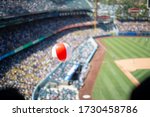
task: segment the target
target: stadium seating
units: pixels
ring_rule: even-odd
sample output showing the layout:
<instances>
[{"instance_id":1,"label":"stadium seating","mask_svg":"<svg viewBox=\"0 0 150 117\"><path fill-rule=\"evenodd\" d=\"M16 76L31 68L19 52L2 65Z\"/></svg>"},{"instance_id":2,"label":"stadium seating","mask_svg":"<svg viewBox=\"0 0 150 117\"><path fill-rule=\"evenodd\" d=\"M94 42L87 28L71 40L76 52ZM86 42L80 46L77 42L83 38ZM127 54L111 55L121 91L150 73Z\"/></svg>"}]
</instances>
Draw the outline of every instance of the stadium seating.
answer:
<instances>
[{"instance_id":1,"label":"stadium seating","mask_svg":"<svg viewBox=\"0 0 150 117\"><path fill-rule=\"evenodd\" d=\"M82 66L88 65L88 64L96 51L98 47L97 43L91 38L86 41L85 41L74 50L72 54L73 55L70 60L63 63L60 63L51 73L36 86L34 91L32 95L32 99L47 99L47 96L49 97L48 99L51 99L49 94L50 92L51 94L52 92L52 96L58 94L59 98L57 98L62 100L67 99L77 99L73 97L79 97L74 95L76 95L76 93L70 89L70 90L62 88L62 90L60 91L54 91L53 94L52 91L46 91L50 89L45 87L49 84L53 81L53 82L57 82L59 86L60 85L66 83L68 84L70 80L72 80L73 75L76 71L76 69L72 70L73 67L75 66L79 67L80 64L82 64ZM77 91L83 86L85 77L88 70L86 67L83 67L81 73L79 73L78 80L76 81L72 81L75 82L72 86L75 87L76 91ZM72 71L70 74L70 70ZM73 95L75 96L70 96ZM66 78L67 76L67 80ZM42 91L42 95L41 93Z\"/></svg>"},{"instance_id":2,"label":"stadium seating","mask_svg":"<svg viewBox=\"0 0 150 117\"><path fill-rule=\"evenodd\" d=\"M35 12L37 13L45 11L50 11L55 9L55 10L59 9L57 10L74 9L84 9L89 8L89 7L88 3L84 0L73 0L72 2L68 2L65 0L59 0L59 3L58 0L41 0L43 1L39 0L16 0L18 1L10 0L1 0L0 5L0 17L2 17L7 16L7 17L27 14L31 13L35 13Z\"/></svg>"}]
</instances>

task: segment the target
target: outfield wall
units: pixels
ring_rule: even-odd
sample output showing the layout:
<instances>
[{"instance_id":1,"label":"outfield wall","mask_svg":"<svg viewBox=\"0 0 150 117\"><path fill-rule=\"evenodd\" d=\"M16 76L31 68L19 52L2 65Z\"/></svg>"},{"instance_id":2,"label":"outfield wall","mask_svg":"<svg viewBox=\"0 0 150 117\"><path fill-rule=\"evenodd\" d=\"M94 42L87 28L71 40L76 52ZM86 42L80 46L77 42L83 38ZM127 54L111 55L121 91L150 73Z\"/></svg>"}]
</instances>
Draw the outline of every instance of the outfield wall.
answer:
<instances>
[{"instance_id":1,"label":"outfield wall","mask_svg":"<svg viewBox=\"0 0 150 117\"><path fill-rule=\"evenodd\" d=\"M150 32L120 32L119 31L118 36L150 36Z\"/></svg>"}]
</instances>

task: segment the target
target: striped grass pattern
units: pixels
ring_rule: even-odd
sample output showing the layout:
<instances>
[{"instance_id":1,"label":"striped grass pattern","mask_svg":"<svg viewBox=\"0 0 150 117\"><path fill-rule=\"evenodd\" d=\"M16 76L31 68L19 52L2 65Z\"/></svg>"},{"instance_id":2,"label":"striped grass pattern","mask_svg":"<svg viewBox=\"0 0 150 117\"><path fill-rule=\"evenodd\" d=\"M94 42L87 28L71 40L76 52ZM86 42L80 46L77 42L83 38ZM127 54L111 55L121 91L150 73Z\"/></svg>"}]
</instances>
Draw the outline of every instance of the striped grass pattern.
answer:
<instances>
[{"instance_id":1,"label":"striped grass pattern","mask_svg":"<svg viewBox=\"0 0 150 117\"><path fill-rule=\"evenodd\" d=\"M129 99L130 94L133 88L135 87L121 71L116 65L115 66L114 60L124 59L131 58L149 58L150 56L150 37L112 37L114 38L109 37L108 39L104 39L100 41L106 46L106 53L102 64L98 74L97 77L94 87L92 95L93 97L93 99L112 100L116 99L119 100ZM134 76L137 77L140 82L144 80L146 76L150 75L150 70L138 70L133 73Z\"/></svg>"}]
</instances>

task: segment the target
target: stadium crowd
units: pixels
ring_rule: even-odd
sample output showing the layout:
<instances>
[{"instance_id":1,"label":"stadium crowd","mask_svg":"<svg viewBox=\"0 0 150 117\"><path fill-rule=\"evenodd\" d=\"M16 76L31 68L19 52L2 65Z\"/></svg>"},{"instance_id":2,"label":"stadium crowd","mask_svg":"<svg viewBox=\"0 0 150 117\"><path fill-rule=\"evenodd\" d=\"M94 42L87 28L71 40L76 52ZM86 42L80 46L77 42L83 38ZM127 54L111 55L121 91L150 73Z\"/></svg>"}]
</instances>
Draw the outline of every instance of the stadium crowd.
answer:
<instances>
[{"instance_id":1,"label":"stadium crowd","mask_svg":"<svg viewBox=\"0 0 150 117\"><path fill-rule=\"evenodd\" d=\"M73 86L69 86L61 85L60 86L54 87L50 86L48 87L46 86L42 88L39 92L38 100L73 100L78 99L78 95L77 88L76 90ZM50 82L49 85L51 85Z\"/></svg>"},{"instance_id":2,"label":"stadium crowd","mask_svg":"<svg viewBox=\"0 0 150 117\"><path fill-rule=\"evenodd\" d=\"M64 87L60 89L60 95L58 99L61 100L73 100L78 99L78 95L77 90L74 90L70 88Z\"/></svg>"},{"instance_id":3,"label":"stadium crowd","mask_svg":"<svg viewBox=\"0 0 150 117\"><path fill-rule=\"evenodd\" d=\"M117 24L118 27L120 32L130 32L128 31L135 32L149 32L150 30L150 23L148 22L123 22L123 23L118 21Z\"/></svg>"},{"instance_id":4,"label":"stadium crowd","mask_svg":"<svg viewBox=\"0 0 150 117\"><path fill-rule=\"evenodd\" d=\"M49 80L54 82L58 82L60 84L68 84L74 87L74 89L78 90L84 85L84 81L86 76L89 69L88 70L87 64L89 61L87 62L93 53L92 52L98 47L93 45L96 44L94 40L89 39L87 40L86 40L73 51L73 55L71 60L69 60L69 63L67 62L60 64L59 65L55 70L51 72L51 74L46 77L45 81L49 82ZM52 96L52 97L56 97L56 93L57 95L56 91L52 90L50 92L46 91L50 88L46 89L44 88L47 87L47 83L43 88L43 81L41 85L41 82L36 89L34 93L34 94L33 98L36 99L36 98L41 99L47 99L47 95L49 98L49 99L53 99L55 98L50 98ZM60 100L67 99L76 99L71 95L75 95L74 91L70 89L64 89L64 87L62 91L57 91L59 94L59 98L56 99L62 99ZM73 75L73 78L70 78L70 76L69 72L73 70L71 69L75 66L74 65L80 64L78 63L82 64L83 67L81 69L81 65L79 69L77 70L73 73L77 75ZM42 90L39 92L38 88ZM39 94L38 96L35 94ZM51 84L50 85L51 87ZM49 94L46 94L47 93ZM50 95L51 93L51 96Z\"/></svg>"},{"instance_id":5,"label":"stadium crowd","mask_svg":"<svg viewBox=\"0 0 150 117\"><path fill-rule=\"evenodd\" d=\"M77 24L79 23L91 21L92 20L88 17L80 17L82 18L74 17L66 17L64 18L55 18L47 19L40 21L38 21L30 23L23 24L13 27L8 27L0 30L0 56L7 53L8 52L17 48L27 43L35 40L41 37L47 36L47 35L52 33L53 32L57 31L57 30L69 25L73 24Z\"/></svg>"},{"instance_id":6,"label":"stadium crowd","mask_svg":"<svg viewBox=\"0 0 150 117\"><path fill-rule=\"evenodd\" d=\"M0 76L2 80L0 81L0 85L1 87L7 85L12 85L15 87L19 88L21 93L24 94L26 99L31 99L31 95L35 86L41 79L45 78L47 74L51 72L58 64L59 63L58 61L53 59L51 55L51 50L53 46L56 42L64 42L68 43L72 46L73 50L75 48L86 39L91 36L98 36L99 34L103 34L107 33L105 32L101 29L97 29L97 31L92 30L94 29L87 28L83 28L83 30L74 29L65 31L54 36L50 37L46 40L36 45L31 48L25 50L11 57L4 60L0 61ZM64 23L66 21L65 19ZM73 21L74 23L74 18Z\"/></svg>"},{"instance_id":7,"label":"stadium crowd","mask_svg":"<svg viewBox=\"0 0 150 117\"><path fill-rule=\"evenodd\" d=\"M1 0L0 3L0 17L6 16L10 16L21 15L30 13L39 12L48 11L56 9L60 10L65 9L80 9L87 8L87 3L85 6L85 1L83 0L73 0L70 2L67 1L69 0L58 0L60 1L56 0Z\"/></svg>"}]
</instances>

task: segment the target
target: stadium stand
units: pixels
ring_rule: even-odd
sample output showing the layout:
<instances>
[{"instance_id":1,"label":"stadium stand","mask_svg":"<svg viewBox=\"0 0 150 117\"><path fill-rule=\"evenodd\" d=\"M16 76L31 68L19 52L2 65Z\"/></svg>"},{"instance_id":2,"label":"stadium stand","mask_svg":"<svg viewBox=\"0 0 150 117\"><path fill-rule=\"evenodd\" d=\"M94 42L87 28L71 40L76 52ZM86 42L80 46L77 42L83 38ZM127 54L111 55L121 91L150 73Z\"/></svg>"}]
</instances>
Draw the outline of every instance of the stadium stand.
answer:
<instances>
[{"instance_id":1,"label":"stadium stand","mask_svg":"<svg viewBox=\"0 0 150 117\"><path fill-rule=\"evenodd\" d=\"M56 83L55 86L53 86L54 82L50 82L42 88L40 89L38 98L36 99L41 100L73 100L78 99L78 93L77 89L72 86L64 85L59 85L59 87Z\"/></svg>"},{"instance_id":2,"label":"stadium stand","mask_svg":"<svg viewBox=\"0 0 150 117\"><path fill-rule=\"evenodd\" d=\"M90 8L89 4L84 0L74 0L70 2L71 1L65 0L59 0L59 2L56 0L50 0L52 1L46 0L17 0L18 1L10 0L1 0L0 5L0 17L8 16L9 17L21 15L32 13L37 13L45 11L50 11L55 9L56 11L56 9L60 10L71 9L85 9Z\"/></svg>"},{"instance_id":3,"label":"stadium stand","mask_svg":"<svg viewBox=\"0 0 150 117\"><path fill-rule=\"evenodd\" d=\"M64 63L60 63L48 76L37 85L33 93L32 98L33 99L39 99L40 94L40 89L44 89L42 88L48 85L46 84L50 84L51 81L56 82L58 82L58 86L59 85L66 83L70 83L68 82L72 79L73 75L76 71L79 66L80 63L82 66L87 65L90 61L92 57L96 51L98 47L97 43L91 38L84 42L76 48L73 52L73 54L72 59L69 60ZM87 71L85 72L86 67L83 67L81 77L79 75L78 82L75 82L74 86L72 87L76 87L75 89L77 90L81 88L83 84ZM69 92L71 95L75 95L74 94L71 90L65 89L64 88L61 92L63 93L61 93L58 91L60 94L59 99L61 99L75 99L70 97L72 96L70 96L67 98L63 95L69 95ZM47 95L46 92L47 91L45 88L45 94L43 90L42 91L44 94L45 98L46 100L46 96L45 95ZM76 83L78 83L78 87L77 85ZM44 99L42 98L44 97L40 98L40 99ZM84 73L85 76L83 76ZM56 92L53 93L56 94ZM78 74L80 74L79 72ZM77 95L76 97L78 97Z\"/></svg>"},{"instance_id":4,"label":"stadium stand","mask_svg":"<svg viewBox=\"0 0 150 117\"><path fill-rule=\"evenodd\" d=\"M12 85L15 87L19 88L21 93L25 96L25 99L31 99L31 97L34 87L40 80L45 78L47 74L51 72L59 63L59 62L53 59L50 52L53 45L57 42L65 42L71 44L72 48L76 48L80 44L87 38L91 36L97 36L100 34L108 34L99 28L96 33L93 29L85 28L83 28L84 31L76 29L72 29L67 31L65 31L54 36L50 37L46 40L34 46L30 49L24 50L21 52L9 58L3 59L5 60L0 61L0 69L1 71L0 76L2 80L0 81L0 85L1 87L7 85Z\"/></svg>"},{"instance_id":5,"label":"stadium stand","mask_svg":"<svg viewBox=\"0 0 150 117\"><path fill-rule=\"evenodd\" d=\"M118 27L120 32L149 32L150 28L150 23L148 22L123 22L123 23L118 21L117 24Z\"/></svg>"},{"instance_id":6,"label":"stadium stand","mask_svg":"<svg viewBox=\"0 0 150 117\"><path fill-rule=\"evenodd\" d=\"M92 19L87 16L83 17L85 18L71 17L73 18L67 17L65 17L60 19L59 17L57 18L46 19L41 21L38 21L30 23L19 25L18 26L5 28L0 30L0 49L0 56L1 56L6 53L19 47L27 43L35 40L39 38L45 37L49 34L54 32L57 31L57 30L69 25L74 24L91 21L91 20ZM54 24L56 25L51 25Z\"/></svg>"}]
</instances>

